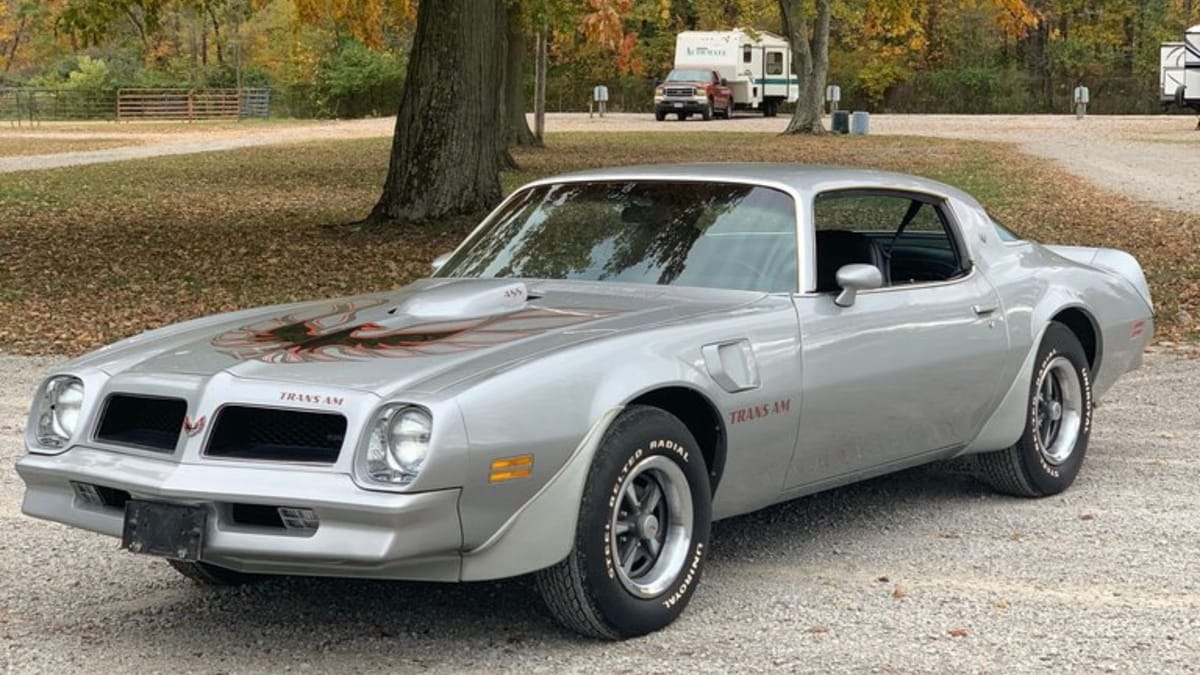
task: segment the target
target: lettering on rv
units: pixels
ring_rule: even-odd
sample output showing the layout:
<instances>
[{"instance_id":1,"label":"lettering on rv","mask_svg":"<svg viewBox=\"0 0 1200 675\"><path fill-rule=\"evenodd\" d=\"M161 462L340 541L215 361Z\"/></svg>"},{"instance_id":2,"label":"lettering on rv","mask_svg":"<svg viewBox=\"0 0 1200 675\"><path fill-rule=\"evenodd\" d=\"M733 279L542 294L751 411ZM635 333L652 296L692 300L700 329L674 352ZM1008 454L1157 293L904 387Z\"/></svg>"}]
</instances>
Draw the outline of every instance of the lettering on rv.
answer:
<instances>
[{"instance_id":1,"label":"lettering on rv","mask_svg":"<svg viewBox=\"0 0 1200 675\"><path fill-rule=\"evenodd\" d=\"M697 46L695 47L686 47L686 52L688 56L699 56L706 57L711 56L715 57L720 56L724 56L728 53L724 49L701 46Z\"/></svg>"}]
</instances>

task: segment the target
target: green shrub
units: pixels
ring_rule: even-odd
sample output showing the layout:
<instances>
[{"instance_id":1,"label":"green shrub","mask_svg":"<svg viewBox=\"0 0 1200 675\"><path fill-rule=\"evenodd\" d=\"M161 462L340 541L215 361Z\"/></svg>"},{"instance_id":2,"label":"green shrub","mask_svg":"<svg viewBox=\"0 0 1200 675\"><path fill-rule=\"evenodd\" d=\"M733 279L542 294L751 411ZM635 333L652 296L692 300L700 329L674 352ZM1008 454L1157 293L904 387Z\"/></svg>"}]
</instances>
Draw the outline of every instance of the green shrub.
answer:
<instances>
[{"instance_id":1,"label":"green shrub","mask_svg":"<svg viewBox=\"0 0 1200 675\"><path fill-rule=\"evenodd\" d=\"M405 76L405 65L403 59L393 54L375 51L354 40L346 40L335 54L321 62L318 73L317 92L321 105L330 114L336 117L344 118L394 114L397 110Z\"/></svg>"}]
</instances>

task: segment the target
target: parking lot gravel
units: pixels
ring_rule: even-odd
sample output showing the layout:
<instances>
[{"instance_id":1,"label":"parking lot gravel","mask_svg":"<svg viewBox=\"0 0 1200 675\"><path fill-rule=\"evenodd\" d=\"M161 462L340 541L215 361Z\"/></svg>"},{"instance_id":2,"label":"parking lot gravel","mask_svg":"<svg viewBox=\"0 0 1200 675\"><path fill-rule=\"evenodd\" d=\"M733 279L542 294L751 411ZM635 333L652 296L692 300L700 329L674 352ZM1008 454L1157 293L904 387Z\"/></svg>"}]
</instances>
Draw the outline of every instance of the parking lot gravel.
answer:
<instances>
[{"instance_id":1,"label":"parking lot gravel","mask_svg":"<svg viewBox=\"0 0 1200 675\"><path fill-rule=\"evenodd\" d=\"M1067 115L885 115L876 115L871 122L871 134L937 137L1010 143L1029 154L1051 160L1104 188L1167 208L1200 210L1200 138L1193 117L1183 115L1131 116L1091 116L1081 121ZM0 173L80 165L310 141L392 136L395 118L209 126L164 129L158 124L51 123L32 129L0 128L0 140L77 140L122 135L138 145L96 150L0 158ZM651 114L617 113L601 117L578 113L548 113L547 132L646 132L779 133L787 126L787 116L768 118L745 111L728 120L705 122L698 120L656 122Z\"/></svg>"},{"instance_id":2,"label":"parking lot gravel","mask_svg":"<svg viewBox=\"0 0 1200 675\"><path fill-rule=\"evenodd\" d=\"M1158 352L1111 390L1098 410L1087 463L1075 486L1062 496L1030 501L994 495L955 465L938 465L846 487L718 523L703 584L680 621L660 633L618 644L580 640L550 622L528 580L454 585L282 578L243 589L205 590L176 575L161 561L120 551L115 540L24 517L18 511L23 487L12 466L20 454L29 393L54 360L0 356L0 671L9 673L142 672L184 673L426 671L755 672L1182 672L1200 669L1200 519L1196 519L1195 478L1200 467L1193 440L1200 431L1200 361Z\"/></svg>"}]
</instances>

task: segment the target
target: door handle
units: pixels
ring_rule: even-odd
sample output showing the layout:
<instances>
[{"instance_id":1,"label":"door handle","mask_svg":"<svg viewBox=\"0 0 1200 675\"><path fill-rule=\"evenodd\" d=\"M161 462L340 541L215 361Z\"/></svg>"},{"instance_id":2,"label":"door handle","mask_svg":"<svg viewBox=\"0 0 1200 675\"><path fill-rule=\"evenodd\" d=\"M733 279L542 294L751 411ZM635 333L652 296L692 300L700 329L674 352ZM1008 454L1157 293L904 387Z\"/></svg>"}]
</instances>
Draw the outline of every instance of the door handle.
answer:
<instances>
[{"instance_id":1,"label":"door handle","mask_svg":"<svg viewBox=\"0 0 1200 675\"><path fill-rule=\"evenodd\" d=\"M972 307L974 313L979 316L987 316L995 313L998 309L998 305L992 304L977 304Z\"/></svg>"}]
</instances>

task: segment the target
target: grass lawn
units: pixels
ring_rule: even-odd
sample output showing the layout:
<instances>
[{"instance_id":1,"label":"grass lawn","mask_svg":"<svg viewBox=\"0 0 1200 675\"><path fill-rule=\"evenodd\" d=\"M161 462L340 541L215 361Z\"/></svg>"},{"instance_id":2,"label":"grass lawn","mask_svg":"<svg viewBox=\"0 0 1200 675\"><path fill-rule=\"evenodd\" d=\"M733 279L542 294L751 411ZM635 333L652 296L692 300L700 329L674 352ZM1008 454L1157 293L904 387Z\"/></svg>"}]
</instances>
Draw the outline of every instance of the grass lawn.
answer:
<instances>
[{"instance_id":1,"label":"grass lawn","mask_svg":"<svg viewBox=\"0 0 1200 675\"><path fill-rule=\"evenodd\" d=\"M405 226L357 232L325 226L360 220L374 204L385 172L390 139L366 139L271 147L0 175L0 349L24 353L77 353L153 327L209 313L271 303L396 287L428 273L428 260L455 245L477 221L477 217L458 218L434 227ZM550 136L548 149L517 151L522 170L504 175L506 190L535 177L594 166L676 161L765 160L850 165L913 172L955 184L976 195L1017 232L1045 242L1111 246L1131 250L1142 262L1155 292L1162 339L1200 338L1200 251L1200 216L1153 209L1096 189L1051 165L998 145L904 137L798 138L750 134L726 138L703 134L573 134Z\"/></svg>"}]
</instances>

